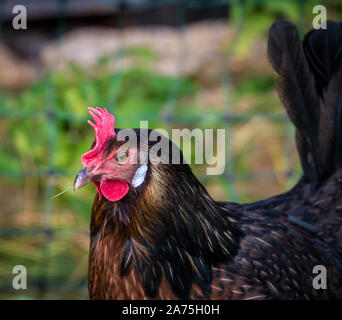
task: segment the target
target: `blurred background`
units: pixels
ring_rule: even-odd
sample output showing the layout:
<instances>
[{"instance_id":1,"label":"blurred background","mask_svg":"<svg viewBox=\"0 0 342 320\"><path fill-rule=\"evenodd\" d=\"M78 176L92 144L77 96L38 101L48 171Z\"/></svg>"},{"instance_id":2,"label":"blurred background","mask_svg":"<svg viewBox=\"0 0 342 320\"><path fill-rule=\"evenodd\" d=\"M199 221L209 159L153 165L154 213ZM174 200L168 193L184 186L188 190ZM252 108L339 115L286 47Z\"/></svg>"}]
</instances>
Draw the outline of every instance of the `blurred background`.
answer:
<instances>
[{"instance_id":1,"label":"blurred background","mask_svg":"<svg viewBox=\"0 0 342 320\"><path fill-rule=\"evenodd\" d=\"M117 128L139 128L139 120L149 120L149 128L203 128L224 128L228 131L226 172L220 176L206 176L206 165L191 165L214 199L242 202L256 201L285 191L295 184L301 173L294 143L294 131L275 92L275 74L266 60L267 31L274 21L285 18L297 24L301 35L312 29L313 6L319 4L326 5L329 20L342 20L342 5L341 1L193 0L101 0L31 0L19 2L8 0L0 3L1 24L0 35L0 299L88 299L87 283L90 210L96 190L91 184L76 192L71 190L57 197L52 197L70 186L81 167L80 157L89 147L95 135L87 123L87 107L105 107L115 114ZM13 290L12 284L14 265L24 265L27 269L27 290ZM27 10L27 30L15 30L12 25L14 16L13 7L18 4L24 5Z\"/></svg>"}]
</instances>

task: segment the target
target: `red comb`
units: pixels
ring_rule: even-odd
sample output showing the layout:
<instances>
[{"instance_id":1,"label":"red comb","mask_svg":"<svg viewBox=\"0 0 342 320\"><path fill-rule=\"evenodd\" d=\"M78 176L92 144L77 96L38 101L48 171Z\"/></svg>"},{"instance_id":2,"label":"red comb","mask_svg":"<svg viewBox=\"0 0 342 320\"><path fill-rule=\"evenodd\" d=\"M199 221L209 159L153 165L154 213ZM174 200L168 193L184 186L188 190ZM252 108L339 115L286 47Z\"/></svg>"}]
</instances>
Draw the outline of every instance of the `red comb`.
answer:
<instances>
[{"instance_id":1,"label":"red comb","mask_svg":"<svg viewBox=\"0 0 342 320\"><path fill-rule=\"evenodd\" d=\"M108 140L111 136L115 136L114 127L115 120L114 116L109 113L105 108L101 109L102 108L88 108L89 112L93 119L94 119L95 123L94 123L89 120L88 119L88 123L94 128L95 132L95 146L81 157L81 160L84 167L91 167L95 165L100 159L105 147Z\"/></svg>"}]
</instances>

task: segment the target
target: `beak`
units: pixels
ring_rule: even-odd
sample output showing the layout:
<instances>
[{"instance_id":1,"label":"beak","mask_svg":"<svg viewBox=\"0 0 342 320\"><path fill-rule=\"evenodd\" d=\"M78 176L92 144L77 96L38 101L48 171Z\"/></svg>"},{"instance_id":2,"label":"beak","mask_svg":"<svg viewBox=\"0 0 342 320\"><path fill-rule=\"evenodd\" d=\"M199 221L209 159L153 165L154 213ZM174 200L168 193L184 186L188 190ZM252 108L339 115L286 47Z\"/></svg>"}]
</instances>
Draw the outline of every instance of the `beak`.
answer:
<instances>
[{"instance_id":1,"label":"beak","mask_svg":"<svg viewBox=\"0 0 342 320\"><path fill-rule=\"evenodd\" d=\"M92 178L87 174L86 169L82 169L77 175L74 182L74 191L75 191L80 188L89 183L92 181Z\"/></svg>"}]
</instances>

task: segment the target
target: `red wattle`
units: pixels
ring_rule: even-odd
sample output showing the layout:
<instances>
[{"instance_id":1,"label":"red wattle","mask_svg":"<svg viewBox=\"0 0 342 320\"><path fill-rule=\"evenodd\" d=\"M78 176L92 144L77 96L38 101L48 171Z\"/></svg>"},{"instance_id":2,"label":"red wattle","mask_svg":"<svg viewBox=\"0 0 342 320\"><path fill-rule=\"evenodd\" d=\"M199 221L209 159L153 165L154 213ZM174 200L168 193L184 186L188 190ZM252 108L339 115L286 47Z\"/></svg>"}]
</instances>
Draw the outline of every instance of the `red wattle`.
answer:
<instances>
[{"instance_id":1,"label":"red wattle","mask_svg":"<svg viewBox=\"0 0 342 320\"><path fill-rule=\"evenodd\" d=\"M121 199L128 193L129 189L129 187L127 183L122 181L116 180L105 180L100 183L100 190L103 196L110 201L117 201Z\"/></svg>"}]
</instances>

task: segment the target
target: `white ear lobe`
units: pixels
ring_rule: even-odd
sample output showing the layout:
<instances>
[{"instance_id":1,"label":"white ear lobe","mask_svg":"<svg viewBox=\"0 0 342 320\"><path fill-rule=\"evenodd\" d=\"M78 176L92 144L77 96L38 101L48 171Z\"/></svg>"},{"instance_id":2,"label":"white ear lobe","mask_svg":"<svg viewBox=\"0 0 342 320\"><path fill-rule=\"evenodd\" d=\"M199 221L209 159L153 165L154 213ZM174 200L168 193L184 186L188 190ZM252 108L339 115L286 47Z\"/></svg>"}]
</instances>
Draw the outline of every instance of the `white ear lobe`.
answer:
<instances>
[{"instance_id":1,"label":"white ear lobe","mask_svg":"<svg viewBox=\"0 0 342 320\"><path fill-rule=\"evenodd\" d=\"M147 171L148 167L146 163L143 163L136 171L136 172L132 180L132 184L134 188L135 188L141 185L144 181Z\"/></svg>"}]
</instances>

